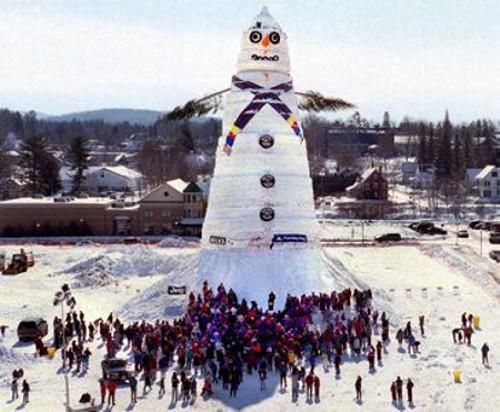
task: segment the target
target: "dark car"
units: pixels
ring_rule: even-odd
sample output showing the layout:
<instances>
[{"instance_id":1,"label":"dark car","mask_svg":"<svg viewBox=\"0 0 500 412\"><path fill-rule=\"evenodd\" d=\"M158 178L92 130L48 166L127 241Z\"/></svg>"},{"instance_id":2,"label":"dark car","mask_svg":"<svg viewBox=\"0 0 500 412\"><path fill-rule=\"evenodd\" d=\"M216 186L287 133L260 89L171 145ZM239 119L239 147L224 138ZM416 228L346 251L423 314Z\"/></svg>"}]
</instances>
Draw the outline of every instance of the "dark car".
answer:
<instances>
[{"instance_id":1,"label":"dark car","mask_svg":"<svg viewBox=\"0 0 500 412\"><path fill-rule=\"evenodd\" d=\"M422 222L416 222L412 223L409 227L414 230L421 234L438 235L446 235L447 231L439 227L435 226L433 222L425 221L420 221Z\"/></svg>"},{"instance_id":2,"label":"dark car","mask_svg":"<svg viewBox=\"0 0 500 412\"><path fill-rule=\"evenodd\" d=\"M24 341L28 341L33 340L37 338L42 338L48 334L48 324L43 318L39 317L29 317L31 318L26 318L21 321L18 326L17 331L18 336L19 340Z\"/></svg>"},{"instance_id":3,"label":"dark car","mask_svg":"<svg viewBox=\"0 0 500 412\"><path fill-rule=\"evenodd\" d=\"M103 378L121 382L127 380L134 375L134 367L128 360L124 359L114 358L109 359L104 359L101 363Z\"/></svg>"},{"instance_id":4,"label":"dark car","mask_svg":"<svg viewBox=\"0 0 500 412\"><path fill-rule=\"evenodd\" d=\"M375 236L375 241L380 242L399 241L403 239L399 233L387 233L376 237Z\"/></svg>"},{"instance_id":5,"label":"dark car","mask_svg":"<svg viewBox=\"0 0 500 412\"><path fill-rule=\"evenodd\" d=\"M459 230L457 233L457 237L460 238L468 238L469 236L468 232L466 231L468 230Z\"/></svg>"},{"instance_id":6,"label":"dark car","mask_svg":"<svg viewBox=\"0 0 500 412\"><path fill-rule=\"evenodd\" d=\"M491 232L489 238L489 242L492 244L500 244L500 232Z\"/></svg>"},{"instance_id":7,"label":"dark car","mask_svg":"<svg viewBox=\"0 0 500 412\"><path fill-rule=\"evenodd\" d=\"M478 230L482 228L482 221L478 220L476 220L469 223L469 228L473 229L474 230Z\"/></svg>"},{"instance_id":8,"label":"dark car","mask_svg":"<svg viewBox=\"0 0 500 412\"><path fill-rule=\"evenodd\" d=\"M434 226L425 231L422 233L433 235L447 235L447 231L439 227Z\"/></svg>"},{"instance_id":9,"label":"dark car","mask_svg":"<svg viewBox=\"0 0 500 412\"><path fill-rule=\"evenodd\" d=\"M489 252L489 254L490 258L494 260L499 263L500 263L500 250L493 250Z\"/></svg>"}]
</instances>

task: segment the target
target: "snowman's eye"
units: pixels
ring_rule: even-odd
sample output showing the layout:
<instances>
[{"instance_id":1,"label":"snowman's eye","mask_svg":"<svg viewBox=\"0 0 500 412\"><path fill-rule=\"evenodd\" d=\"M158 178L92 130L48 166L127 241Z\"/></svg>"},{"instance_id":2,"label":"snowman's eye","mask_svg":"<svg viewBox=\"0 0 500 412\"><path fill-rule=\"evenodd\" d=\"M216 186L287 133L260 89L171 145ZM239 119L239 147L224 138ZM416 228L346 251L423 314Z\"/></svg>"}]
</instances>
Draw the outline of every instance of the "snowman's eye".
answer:
<instances>
[{"instance_id":1,"label":"snowman's eye","mask_svg":"<svg viewBox=\"0 0 500 412\"><path fill-rule=\"evenodd\" d=\"M262 35L260 32L256 31L252 31L249 36L250 41L253 43L259 43L262 39Z\"/></svg>"},{"instance_id":2,"label":"snowman's eye","mask_svg":"<svg viewBox=\"0 0 500 412\"><path fill-rule=\"evenodd\" d=\"M280 42L280 37L279 33L275 32L271 32L269 36L269 39L271 43L276 45L277 44Z\"/></svg>"}]
</instances>

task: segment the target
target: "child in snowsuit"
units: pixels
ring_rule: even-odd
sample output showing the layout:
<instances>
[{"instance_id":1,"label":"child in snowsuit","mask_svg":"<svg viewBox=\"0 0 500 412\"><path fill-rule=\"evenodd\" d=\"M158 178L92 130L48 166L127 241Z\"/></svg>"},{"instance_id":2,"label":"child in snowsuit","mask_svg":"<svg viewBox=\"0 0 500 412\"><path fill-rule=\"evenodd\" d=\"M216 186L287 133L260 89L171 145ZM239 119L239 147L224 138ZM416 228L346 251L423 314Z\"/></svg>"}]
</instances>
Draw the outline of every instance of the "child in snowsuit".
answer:
<instances>
[{"instance_id":1,"label":"child in snowsuit","mask_svg":"<svg viewBox=\"0 0 500 412\"><path fill-rule=\"evenodd\" d=\"M363 401L362 400L362 380L361 376L358 376L355 383L356 399L359 402Z\"/></svg>"}]
</instances>

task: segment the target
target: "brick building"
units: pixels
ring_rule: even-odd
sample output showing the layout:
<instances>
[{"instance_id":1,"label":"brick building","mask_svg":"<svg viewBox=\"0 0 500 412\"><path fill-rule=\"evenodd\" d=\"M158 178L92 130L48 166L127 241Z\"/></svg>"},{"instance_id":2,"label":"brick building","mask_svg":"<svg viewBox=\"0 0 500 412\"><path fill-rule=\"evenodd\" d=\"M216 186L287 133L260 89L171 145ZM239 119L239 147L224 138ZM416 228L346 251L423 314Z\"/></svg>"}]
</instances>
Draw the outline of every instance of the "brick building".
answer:
<instances>
[{"instance_id":1,"label":"brick building","mask_svg":"<svg viewBox=\"0 0 500 412\"><path fill-rule=\"evenodd\" d=\"M68 197L54 198L23 198L0 202L0 236L81 236L87 235L102 236L127 236L180 234L200 235L206 206L206 197L197 184L193 182L186 182L179 179L167 182L142 197L139 201L119 200L101 197L77 198ZM182 222L188 215L197 217L195 224L187 228Z\"/></svg>"}]
</instances>

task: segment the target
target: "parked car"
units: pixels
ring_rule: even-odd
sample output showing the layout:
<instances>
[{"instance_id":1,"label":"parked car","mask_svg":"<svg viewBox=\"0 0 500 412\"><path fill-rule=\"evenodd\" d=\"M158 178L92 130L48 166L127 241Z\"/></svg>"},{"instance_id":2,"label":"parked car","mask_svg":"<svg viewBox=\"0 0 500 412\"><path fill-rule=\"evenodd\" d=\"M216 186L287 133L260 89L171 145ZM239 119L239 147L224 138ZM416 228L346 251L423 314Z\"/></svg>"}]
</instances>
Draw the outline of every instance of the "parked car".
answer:
<instances>
[{"instance_id":1,"label":"parked car","mask_svg":"<svg viewBox=\"0 0 500 412\"><path fill-rule=\"evenodd\" d=\"M101 363L103 378L118 381L125 381L135 374L134 367L129 361L125 359L115 358L105 359Z\"/></svg>"},{"instance_id":2,"label":"parked car","mask_svg":"<svg viewBox=\"0 0 500 412\"><path fill-rule=\"evenodd\" d=\"M17 332L19 340L24 341L28 341L33 340L37 338L42 338L48 334L48 324L43 318L39 317L30 317L22 320L18 325Z\"/></svg>"},{"instance_id":3,"label":"parked car","mask_svg":"<svg viewBox=\"0 0 500 412\"><path fill-rule=\"evenodd\" d=\"M468 238L469 236L468 231L466 230L459 230L457 233L457 237L460 238Z\"/></svg>"},{"instance_id":4,"label":"parked car","mask_svg":"<svg viewBox=\"0 0 500 412\"><path fill-rule=\"evenodd\" d=\"M500 263L500 250L493 250L489 252L489 254L490 258L494 260L499 263Z\"/></svg>"},{"instance_id":5,"label":"parked car","mask_svg":"<svg viewBox=\"0 0 500 412\"><path fill-rule=\"evenodd\" d=\"M474 230L478 230L482 228L482 224L483 222L479 220L475 220L469 223L469 228L470 228Z\"/></svg>"},{"instance_id":6,"label":"parked car","mask_svg":"<svg viewBox=\"0 0 500 412\"><path fill-rule=\"evenodd\" d=\"M409 225L410 228L422 234L437 235L446 235L447 231L439 227L435 226L433 222L427 221L423 221L419 222L415 222Z\"/></svg>"},{"instance_id":7,"label":"parked car","mask_svg":"<svg viewBox=\"0 0 500 412\"><path fill-rule=\"evenodd\" d=\"M500 232L491 232L489 238L489 242L492 244L500 244Z\"/></svg>"},{"instance_id":8,"label":"parked car","mask_svg":"<svg viewBox=\"0 0 500 412\"><path fill-rule=\"evenodd\" d=\"M375 241L379 242L398 241L402 240L402 238L400 234L398 233L388 233L375 237Z\"/></svg>"}]
</instances>

